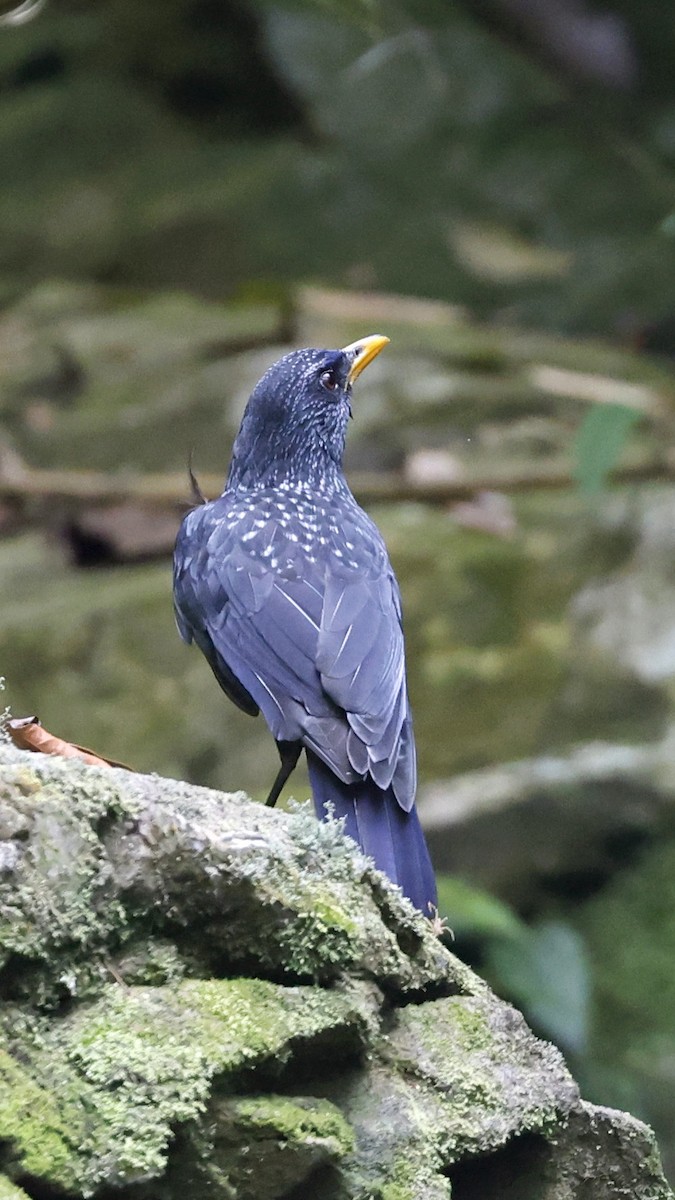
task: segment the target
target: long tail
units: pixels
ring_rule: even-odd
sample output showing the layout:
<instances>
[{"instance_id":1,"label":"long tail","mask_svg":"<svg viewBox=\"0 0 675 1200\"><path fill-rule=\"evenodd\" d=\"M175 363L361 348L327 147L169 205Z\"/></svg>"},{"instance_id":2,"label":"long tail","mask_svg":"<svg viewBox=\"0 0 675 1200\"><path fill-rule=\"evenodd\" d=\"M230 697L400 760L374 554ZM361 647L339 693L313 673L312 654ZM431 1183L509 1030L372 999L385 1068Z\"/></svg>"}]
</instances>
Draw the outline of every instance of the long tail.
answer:
<instances>
[{"instance_id":1,"label":"long tail","mask_svg":"<svg viewBox=\"0 0 675 1200\"><path fill-rule=\"evenodd\" d=\"M324 763L308 750L307 757L315 809L319 818L324 818L331 804L335 817L345 817L345 832L354 839L375 863L403 892L424 915L429 916L438 902L433 869L416 809L406 812L399 805L391 788L382 791L371 779L351 785L344 784Z\"/></svg>"}]
</instances>

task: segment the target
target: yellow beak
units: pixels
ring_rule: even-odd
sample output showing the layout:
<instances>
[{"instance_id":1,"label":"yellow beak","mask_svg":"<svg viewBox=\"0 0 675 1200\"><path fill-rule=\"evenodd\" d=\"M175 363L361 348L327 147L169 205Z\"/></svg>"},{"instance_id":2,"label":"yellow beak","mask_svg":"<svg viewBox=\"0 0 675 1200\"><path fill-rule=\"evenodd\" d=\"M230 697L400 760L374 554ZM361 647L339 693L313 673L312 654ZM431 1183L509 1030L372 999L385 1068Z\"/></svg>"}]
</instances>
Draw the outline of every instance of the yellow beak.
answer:
<instances>
[{"instance_id":1,"label":"yellow beak","mask_svg":"<svg viewBox=\"0 0 675 1200\"><path fill-rule=\"evenodd\" d=\"M347 383L350 387L363 370L380 352L391 341L388 337L381 335L370 335L355 342L343 348L342 352L346 355L351 357L352 361L347 378Z\"/></svg>"}]
</instances>

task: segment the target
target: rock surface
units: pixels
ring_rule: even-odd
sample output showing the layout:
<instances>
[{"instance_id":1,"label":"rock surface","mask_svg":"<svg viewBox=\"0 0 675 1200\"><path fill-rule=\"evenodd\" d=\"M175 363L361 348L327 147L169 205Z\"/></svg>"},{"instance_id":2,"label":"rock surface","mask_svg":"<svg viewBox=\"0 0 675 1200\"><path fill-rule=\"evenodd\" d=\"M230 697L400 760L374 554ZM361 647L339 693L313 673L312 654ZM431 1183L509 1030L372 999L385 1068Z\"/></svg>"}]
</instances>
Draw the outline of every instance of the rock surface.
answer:
<instances>
[{"instance_id":1,"label":"rock surface","mask_svg":"<svg viewBox=\"0 0 675 1200\"><path fill-rule=\"evenodd\" d=\"M670 1199L650 1130L630 1116L584 1104L557 1050L533 1037L520 1017L445 949L430 928L342 835L338 825L319 825L308 812L276 813L252 804L241 794L227 795L169 780L41 758L0 746L0 1172L0 1200L56 1194L173 1199L185 1195L244 1200L317 1196L338 1200L521 1197L566 1200L585 1197Z\"/></svg>"}]
</instances>

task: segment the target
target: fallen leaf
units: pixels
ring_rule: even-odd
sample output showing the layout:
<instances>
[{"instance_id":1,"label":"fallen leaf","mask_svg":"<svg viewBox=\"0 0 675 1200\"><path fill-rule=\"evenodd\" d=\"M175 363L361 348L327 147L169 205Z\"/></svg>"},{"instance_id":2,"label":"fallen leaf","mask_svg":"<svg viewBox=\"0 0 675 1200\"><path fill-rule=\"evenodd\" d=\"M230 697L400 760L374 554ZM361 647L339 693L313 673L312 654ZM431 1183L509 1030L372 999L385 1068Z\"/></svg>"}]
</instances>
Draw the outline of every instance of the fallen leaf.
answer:
<instances>
[{"instance_id":1,"label":"fallen leaf","mask_svg":"<svg viewBox=\"0 0 675 1200\"><path fill-rule=\"evenodd\" d=\"M131 770L126 764L100 756L86 748L69 742L50 733L43 728L36 715L22 718L8 718L4 725L12 741L17 748L34 752L71 758L78 758L90 765L102 767L115 767Z\"/></svg>"}]
</instances>

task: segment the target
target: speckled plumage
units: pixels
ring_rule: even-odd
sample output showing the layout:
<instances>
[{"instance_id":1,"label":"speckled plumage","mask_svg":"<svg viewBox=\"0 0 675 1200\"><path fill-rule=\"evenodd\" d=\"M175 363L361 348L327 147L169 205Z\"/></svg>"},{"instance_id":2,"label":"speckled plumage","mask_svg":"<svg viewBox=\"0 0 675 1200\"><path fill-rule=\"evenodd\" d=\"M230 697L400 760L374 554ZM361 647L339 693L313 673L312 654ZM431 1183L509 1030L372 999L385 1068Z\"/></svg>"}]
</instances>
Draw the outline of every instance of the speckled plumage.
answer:
<instances>
[{"instance_id":1,"label":"speckled plumage","mask_svg":"<svg viewBox=\"0 0 675 1200\"><path fill-rule=\"evenodd\" d=\"M346 819L347 829L421 908L436 901L431 870L414 806L416 777L415 752L407 693L399 591L384 543L374 523L354 500L341 470L350 404L350 356L346 352L306 350L292 353L273 366L252 392L236 442L226 488L221 498L190 511L182 524L176 544L174 593L178 627L184 639L198 643L225 692L248 714L262 712L277 742L306 747L316 807L321 815L329 802ZM329 375L336 385L329 389L321 380ZM410 844L409 864L405 852L406 836Z\"/></svg>"}]
</instances>

